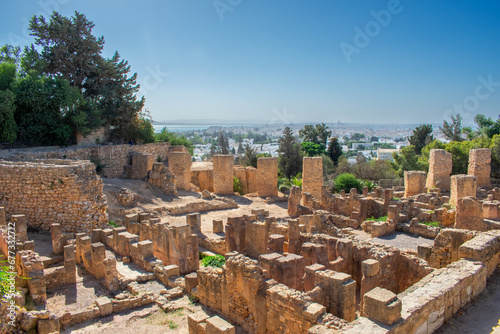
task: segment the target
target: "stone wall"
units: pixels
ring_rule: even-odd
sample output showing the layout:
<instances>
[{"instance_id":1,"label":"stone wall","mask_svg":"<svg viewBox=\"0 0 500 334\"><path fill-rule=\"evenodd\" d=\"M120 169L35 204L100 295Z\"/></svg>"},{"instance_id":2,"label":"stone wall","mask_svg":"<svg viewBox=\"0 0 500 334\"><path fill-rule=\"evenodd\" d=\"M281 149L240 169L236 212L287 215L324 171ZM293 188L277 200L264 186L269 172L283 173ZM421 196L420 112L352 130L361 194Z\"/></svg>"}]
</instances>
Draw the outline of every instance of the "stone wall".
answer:
<instances>
[{"instance_id":1,"label":"stone wall","mask_svg":"<svg viewBox=\"0 0 500 334\"><path fill-rule=\"evenodd\" d=\"M476 176L477 180L477 185L480 187L490 187L491 185L490 179L491 169L491 149L471 149L469 153L468 175Z\"/></svg>"},{"instance_id":2,"label":"stone wall","mask_svg":"<svg viewBox=\"0 0 500 334\"><path fill-rule=\"evenodd\" d=\"M472 196L472 197L476 197L476 193L477 183L476 177L471 175L455 175L451 177L450 203L453 207L457 207L457 203L460 198Z\"/></svg>"},{"instance_id":3,"label":"stone wall","mask_svg":"<svg viewBox=\"0 0 500 334\"><path fill-rule=\"evenodd\" d=\"M322 189L323 183L323 161L321 157L303 157L303 167L302 178L303 176L302 185L302 191L310 193L317 200L321 200Z\"/></svg>"},{"instance_id":4,"label":"stone wall","mask_svg":"<svg viewBox=\"0 0 500 334\"><path fill-rule=\"evenodd\" d=\"M230 195L234 194L233 185L233 155L215 155L213 158L213 190L215 194L220 195Z\"/></svg>"},{"instance_id":5,"label":"stone wall","mask_svg":"<svg viewBox=\"0 0 500 334\"><path fill-rule=\"evenodd\" d=\"M189 152L170 152L168 160L169 168L175 176L176 184L177 189L190 190L191 186L191 156Z\"/></svg>"},{"instance_id":6,"label":"stone wall","mask_svg":"<svg viewBox=\"0 0 500 334\"><path fill-rule=\"evenodd\" d=\"M404 176L405 190L404 197L408 197L420 194L425 192L426 178L426 173L421 171L405 171Z\"/></svg>"},{"instance_id":7,"label":"stone wall","mask_svg":"<svg viewBox=\"0 0 500 334\"><path fill-rule=\"evenodd\" d=\"M52 223L61 223L64 232L76 232L87 231L104 226L108 223L107 204L106 197L103 193L103 183L100 177L96 174L94 165L88 161L54 160L44 160L33 162L12 162L0 160L0 206L4 207L8 216L15 214L24 214L30 226L38 226L49 231Z\"/></svg>"},{"instance_id":8,"label":"stone wall","mask_svg":"<svg viewBox=\"0 0 500 334\"><path fill-rule=\"evenodd\" d=\"M431 149L429 159L429 170L426 183L426 188L439 188L444 191L450 191L450 177L452 170L452 154L447 152L442 149Z\"/></svg>"},{"instance_id":9,"label":"stone wall","mask_svg":"<svg viewBox=\"0 0 500 334\"><path fill-rule=\"evenodd\" d=\"M17 151L1 153L0 158L11 160L30 161L38 159L60 159L83 160L94 159L105 165L101 174L105 177L119 177L123 172L123 166L131 164L131 155L134 153L145 154L149 154L163 161L168 158L168 154L170 146L170 143L152 143L154 144L136 145L128 145L100 146L84 148L73 148L55 149L50 151L32 152L25 152L21 150Z\"/></svg>"}]
</instances>

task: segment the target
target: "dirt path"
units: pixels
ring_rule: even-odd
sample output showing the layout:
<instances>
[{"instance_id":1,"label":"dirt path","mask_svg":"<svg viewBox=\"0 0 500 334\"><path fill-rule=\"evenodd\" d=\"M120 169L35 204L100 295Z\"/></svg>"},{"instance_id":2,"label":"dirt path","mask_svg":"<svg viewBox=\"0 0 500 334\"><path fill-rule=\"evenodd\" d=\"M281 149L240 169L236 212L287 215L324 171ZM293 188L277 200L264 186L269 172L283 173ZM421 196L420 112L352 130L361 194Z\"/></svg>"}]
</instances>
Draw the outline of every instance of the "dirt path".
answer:
<instances>
[{"instance_id":1,"label":"dirt path","mask_svg":"<svg viewBox=\"0 0 500 334\"><path fill-rule=\"evenodd\" d=\"M435 332L437 334L500 334L500 266L488 280L486 289L475 299L451 318L451 319Z\"/></svg>"}]
</instances>

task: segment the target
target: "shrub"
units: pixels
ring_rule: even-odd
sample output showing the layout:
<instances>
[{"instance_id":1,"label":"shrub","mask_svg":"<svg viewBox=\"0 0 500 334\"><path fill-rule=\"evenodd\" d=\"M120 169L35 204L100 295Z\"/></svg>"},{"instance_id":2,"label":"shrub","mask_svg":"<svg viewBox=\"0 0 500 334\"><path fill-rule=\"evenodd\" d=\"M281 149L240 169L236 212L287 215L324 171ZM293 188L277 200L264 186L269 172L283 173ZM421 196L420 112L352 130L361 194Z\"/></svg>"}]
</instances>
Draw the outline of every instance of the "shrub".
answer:
<instances>
[{"instance_id":1,"label":"shrub","mask_svg":"<svg viewBox=\"0 0 500 334\"><path fill-rule=\"evenodd\" d=\"M354 176L353 174L348 173L345 173L338 175L334 182L336 191L346 190L344 191L349 192L352 188L356 188L358 192L362 192L362 188L361 181Z\"/></svg>"},{"instance_id":2,"label":"shrub","mask_svg":"<svg viewBox=\"0 0 500 334\"><path fill-rule=\"evenodd\" d=\"M241 181L240 179L235 176L233 176L233 190L234 192L238 192L240 195L244 195L243 192Z\"/></svg>"},{"instance_id":3,"label":"shrub","mask_svg":"<svg viewBox=\"0 0 500 334\"><path fill-rule=\"evenodd\" d=\"M425 226L439 227L442 225L438 222L423 222L423 224L427 225Z\"/></svg>"},{"instance_id":4,"label":"shrub","mask_svg":"<svg viewBox=\"0 0 500 334\"><path fill-rule=\"evenodd\" d=\"M372 217L374 216L367 218L366 217L366 221L386 221L388 217L387 215L383 216L382 216L378 218Z\"/></svg>"},{"instance_id":5,"label":"shrub","mask_svg":"<svg viewBox=\"0 0 500 334\"><path fill-rule=\"evenodd\" d=\"M216 255L214 256L208 256L204 257L201 261L202 262L202 266L205 267L209 266L221 268L225 264L225 260L224 256L220 255Z\"/></svg>"}]
</instances>

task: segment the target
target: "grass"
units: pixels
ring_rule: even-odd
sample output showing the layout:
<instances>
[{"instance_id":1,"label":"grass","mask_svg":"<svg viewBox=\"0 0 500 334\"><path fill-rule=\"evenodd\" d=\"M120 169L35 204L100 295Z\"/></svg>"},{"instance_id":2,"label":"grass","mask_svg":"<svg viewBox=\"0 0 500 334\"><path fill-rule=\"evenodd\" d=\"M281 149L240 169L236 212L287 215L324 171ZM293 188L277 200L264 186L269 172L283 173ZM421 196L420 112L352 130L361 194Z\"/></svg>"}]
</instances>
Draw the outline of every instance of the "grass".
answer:
<instances>
[{"instance_id":1,"label":"grass","mask_svg":"<svg viewBox=\"0 0 500 334\"><path fill-rule=\"evenodd\" d=\"M387 215L383 216L382 216L378 218L373 217L373 216L365 219L368 221L386 221L388 217Z\"/></svg>"},{"instance_id":2,"label":"grass","mask_svg":"<svg viewBox=\"0 0 500 334\"><path fill-rule=\"evenodd\" d=\"M439 227L442 225L438 222L423 222L423 224L427 225L425 226Z\"/></svg>"},{"instance_id":3,"label":"grass","mask_svg":"<svg viewBox=\"0 0 500 334\"><path fill-rule=\"evenodd\" d=\"M201 263L202 261L202 266L205 267L209 266L221 268L225 264L225 260L224 256L220 255L216 255L214 256L207 256L202 258Z\"/></svg>"},{"instance_id":4,"label":"grass","mask_svg":"<svg viewBox=\"0 0 500 334\"><path fill-rule=\"evenodd\" d=\"M109 221L108 224L116 228L120 226L114 221Z\"/></svg>"},{"instance_id":5,"label":"grass","mask_svg":"<svg viewBox=\"0 0 500 334\"><path fill-rule=\"evenodd\" d=\"M168 320L167 323L169 327L169 329L175 329L179 326L176 323L171 320Z\"/></svg>"},{"instance_id":6,"label":"grass","mask_svg":"<svg viewBox=\"0 0 500 334\"><path fill-rule=\"evenodd\" d=\"M184 308L180 308L173 311L162 312L158 312L153 314L148 317L146 322L149 324L161 326L168 326L170 330L171 329L176 329L179 325L173 320L172 320L168 318L177 317L184 317Z\"/></svg>"},{"instance_id":7,"label":"grass","mask_svg":"<svg viewBox=\"0 0 500 334\"><path fill-rule=\"evenodd\" d=\"M398 197L393 197L392 200L397 201L401 199Z\"/></svg>"}]
</instances>

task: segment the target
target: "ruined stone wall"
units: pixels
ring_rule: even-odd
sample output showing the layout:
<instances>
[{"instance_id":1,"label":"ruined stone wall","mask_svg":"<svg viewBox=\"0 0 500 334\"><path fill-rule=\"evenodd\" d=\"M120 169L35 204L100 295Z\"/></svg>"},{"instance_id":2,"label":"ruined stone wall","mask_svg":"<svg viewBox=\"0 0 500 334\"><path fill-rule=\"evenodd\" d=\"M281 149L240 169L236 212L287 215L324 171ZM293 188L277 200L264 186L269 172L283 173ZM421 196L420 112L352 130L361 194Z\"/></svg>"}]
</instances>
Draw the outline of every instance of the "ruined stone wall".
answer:
<instances>
[{"instance_id":1,"label":"ruined stone wall","mask_svg":"<svg viewBox=\"0 0 500 334\"><path fill-rule=\"evenodd\" d=\"M439 188L444 191L450 191L450 177L452 170L452 157L451 153L449 153L442 149L431 149L429 159L429 170L426 183L426 188Z\"/></svg>"},{"instance_id":2,"label":"ruined stone wall","mask_svg":"<svg viewBox=\"0 0 500 334\"><path fill-rule=\"evenodd\" d=\"M450 204L454 207L456 207L459 199L465 197L470 197L468 196L476 197L477 184L477 180L475 176L469 175L455 175L451 177Z\"/></svg>"},{"instance_id":3,"label":"ruined stone wall","mask_svg":"<svg viewBox=\"0 0 500 334\"><path fill-rule=\"evenodd\" d=\"M136 145L126 145L102 146L83 148L75 148L55 149L51 151L37 152L7 152L0 155L0 158L19 161L32 161L38 159L60 159L83 160L87 160L91 158L98 160L105 165L102 171L103 176L112 178L120 176L123 172L123 165L131 165L131 156L133 153L150 154L161 160L168 158L168 154L170 143L152 143L154 144Z\"/></svg>"},{"instance_id":4,"label":"ruined stone wall","mask_svg":"<svg viewBox=\"0 0 500 334\"><path fill-rule=\"evenodd\" d=\"M0 160L0 206L4 207L8 216L15 214L25 214L30 226L38 226L49 231L52 223L60 223L64 232L74 232L89 231L95 228L103 227L108 222L107 205L106 197L103 193L103 183L100 177L96 174L94 165L88 161L54 160L44 160L36 162L12 162Z\"/></svg>"},{"instance_id":5,"label":"ruined stone wall","mask_svg":"<svg viewBox=\"0 0 500 334\"><path fill-rule=\"evenodd\" d=\"M421 171L405 171L404 174L405 192L404 197L408 197L420 194L425 192L426 178L426 173Z\"/></svg>"},{"instance_id":6,"label":"ruined stone wall","mask_svg":"<svg viewBox=\"0 0 500 334\"><path fill-rule=\"evenodd\" d=\"M208 168L201 168L191 169L191 183L199 187L200 191L207 190L211 192L215 191L214 190L213 185L213 170L214 169L206 167Z\"/></svg>"},{"instance_id":7,"label":"ruined stone wall","mask_svg":"<svg viewBox=\"0 0 500 334\"><path fill-rule=\"evenodd\" d=\"M220 195L230 195L234 194L233 185L233 155L215 155L213 158L213 190L215 194Z\"/></svg>"},{"instance_id":8,"label":"ruined stone wall","mask_svg":"<svg viewBox=\"0 0 500 334\"><path fill-rule=\"evenodd\" d=\"M169 168L175 176L176 184L177 189L190 190L191 186L191 156L189 152L169 152L168 162Z\"/></svg>"},{"instance_id":9,"label":"ruined stone wall","mask_svg":"<svg viewBox=\"0 0 500 334\"><path fill-rule=\"evenodd\" d=\"M302 185L302 192L308 192L313 195L316 200L321 200L321 191L323 184L323 161L321 157L303 157L303 167L302 178L303 176Z\"/></svg>"}]
</instances>

